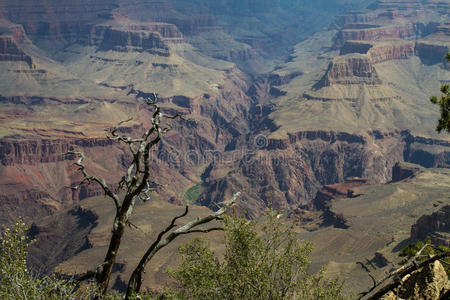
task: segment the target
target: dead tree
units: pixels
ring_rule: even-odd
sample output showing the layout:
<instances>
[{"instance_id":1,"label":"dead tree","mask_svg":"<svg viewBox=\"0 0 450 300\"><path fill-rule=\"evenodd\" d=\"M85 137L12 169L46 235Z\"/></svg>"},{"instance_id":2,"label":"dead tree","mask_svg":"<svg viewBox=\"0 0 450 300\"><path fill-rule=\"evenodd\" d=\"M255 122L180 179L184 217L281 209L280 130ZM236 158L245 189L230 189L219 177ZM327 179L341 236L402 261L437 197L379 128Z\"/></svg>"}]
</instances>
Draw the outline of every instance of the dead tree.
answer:
<instances>
[{"instance_id":1,"label":"dead tree","mask_svg":"<svg viewBox=\"0 0 450 300\"><path fill-rule=\"evenodd\" d=\"M65 153L77 156L78 160L74 163L83 176L82 181L72 189L77 190L81 185L95 183L101 186L105 195L113 201L116 211L109 246L103 262L95 271L90 271L80 278L86 279L94 277L98 285L100 294L106 294L112 271L120 246L122 237L127 225L132 226L129 220L137 200L148 200L149 192L155 190L151 187L158 183L150 176L150 152L161 140L164 135L172 128L171 124L163 124L163 120L168 119L172 120L179 119L186 120L181 114L169 115L162 113L160 107L157 103L157 95L152 93L151 97L144 98L146 104L154 109L151 121L151 127L144 132L140 138L120 135L118 131L120 126L131 119L121 122L109 131L108 139L126 144L132 155L132 160L125 174L118 184L119 190L124 190L124 196L120 197L106 182L103 178L92 176L87 172L84 162L84 153L72 151ZM132 281L129 285L129 291L138 291L141 284L141 275L145 266L155 253L179 235L200 231L193 228L219 218L232 203L211 215L202 219L188 223L170 234L166 239L162 240L163 235L176 226L175 221L188 213L189 208L187 206L184 214L173 219L169 227L160 233L139 264L132 277ZM214 229L200 230L202 232L208 232Z\"/></svg>"},{"instance_id":2,"label":"dead tree","mask_svg":"<svg viewBox=\"0 0 450 300\"><path fill-rule=\"evenodd\" d=\"M197 229L198 226L208 223L214 220L221 220L223 215L235 202L240 193L239 192L233 195L232 199L216 212L203 218L197 218L197 219L187 223L181 227L173 231L165 238L163 236L176 226L175 222L179 219L187 215L190 207L186 205L184 213L178 216L173 218L171 223L167 228L160 232L157 238L148 249L133 272L128 283L127 291L125 299L128 299L135 292L139 292L142 284L142 275L148 262L150 261L157 252L166 246L176 238L181 235L196 233L206 233L217 230L223 230L223 227L215 227L204 229Z\"/></svg>"}]
</instances>

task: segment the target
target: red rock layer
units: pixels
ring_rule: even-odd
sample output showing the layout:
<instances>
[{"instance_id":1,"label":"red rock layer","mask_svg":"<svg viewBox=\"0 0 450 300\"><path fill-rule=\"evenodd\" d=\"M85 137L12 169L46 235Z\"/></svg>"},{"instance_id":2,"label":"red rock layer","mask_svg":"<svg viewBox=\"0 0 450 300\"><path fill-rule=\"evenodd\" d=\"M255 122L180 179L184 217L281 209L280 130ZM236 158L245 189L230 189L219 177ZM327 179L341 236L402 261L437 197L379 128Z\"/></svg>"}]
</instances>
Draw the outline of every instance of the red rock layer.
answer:
<instances>
[{"instance_id":1,"label":"red rock layer","mask_svg":"<svg viewBox=\"0 0 450 300\"><path fill-rule=\"evenodd\" d=\"M90 139L66 140L28 140L6 139L0 139L0 161L2 165L7 166L18 164L21 165L33 165L37 163L46 163L67 160L63 154L74 149L78 146L83 147L91 147L111 145L111 141L106 139Z\"/></svg>"},{"instance_id":2,"label":"red rock layer","mask_svg":"<svg viewBox=\"0 0 450 300\"><path fill-rule=\"evenodd\" d=\"M325 75L318 83L316 87L330 86L336 84L348 85L351 84L359 84L374 85L382 83L369 57L361 55L354 55L350 54L345 56L337 57L330 63Z\"/></svg>"},{"instance_id":3,"label":"red rock layer","mask_svg":"<svg viewBox=\"0 0 450 300\"><path fill-rule=\"evenodd\" d=\"M0 28L0 61L22 61L27 63L31 69L33 65L32 58L28 55L24 53L19 44L30 43L24 31L22 26L18 25L12 25L5 28Z\"/></svg>"},{"instance_id":4,"label":"red rock layer","mask_svg":"<svg viewBox=\"0 0 450 300\"><path fill-rule=\"evenodd\" d=\"M396 25L384 27L364 29L344 29L339 32L336 37L336 44L339 46L344 45L347 40L352 40L374 41L382 39L400 39L413 40L420 36L422 29L423 31L424 24L406 24L402 25Z\"/></svg>"},{"instance_id":5,"label":"red rock layer","mask_svg":"<svg viewBox=\"0 0 450 300\"><path fill-rule=\"evenodd\" d=\"M371 62L374 64L392 60L401 59L405 59L409 58L413 56L415 52L415 44L412 42L398 42L394 41L390 44L382 45L371 48L368 52Z\"/></svg>"},{"instance_id":6,"label":"red rock layer","mask_svg":"<svg viewBox=\"0 0 450 300\"><path fill-rule=\"evenodd\" d=\"M290 134L286 139L267 139L264 151L232 152L236 156L224 157L211 164L210 169L220 170L222 166L226 171L226 176L217 178L211 177L204 192L199 199L202 204L214 206L214 203L220 202L236 191L242 191L242 195L239 205L242 211L247 211L250 216L255 216L269 203L281 210L295 209L301 205L311 203L321 186L338 182L344 182L349 177L359 177L366 178L375 183L384 183L391 179L394 165L399 161L405 160L414 163L422 163L428 167L450 167L450 158L448 150L434 153L423 151L423 144L450 147L449 141L441 140L432 140L413 136L407 131L382 132L377 130L363 135L326 131L316 131L312 130ZM336 188L333 193L340 194L349 193ZM378 149L380 155L375 155L373 149Z\"/></svg>"},{"instance_id":7,"label":"red rock layer","mask_svg":"<svg viewBox=\"0 0 450 300\"><path fill-rule=\"evenodd\" d=\"M26 32L32 40L44 38L50 40L57 40L61 41L74 42L88 35L93 25L103 19L104 20L111 18L111 11L118 6L111 2L83 0L74 2L66 0L56 1L43 1L25 0L18 2L14 2L3 0L0 3L0 10L6 11L9 20L18 24L22 24Z\"/></svg>"},{"instance_id":8,"label":"red rock layer","mask_svg":"<svg viewBox=\"0 0 450 300\"><path fill-rule=\"evenodd\" d=\"M132 31L117 29L107 26L96 26L92 33L89 41L91 45L98 46L100 51L106 51L111 50L123 52L132 51L137 51L141 52L144 51L168 57L169 53L168 47L158 32L151 32L139 30L137 31Z\"/></svg>"}]
</instances>

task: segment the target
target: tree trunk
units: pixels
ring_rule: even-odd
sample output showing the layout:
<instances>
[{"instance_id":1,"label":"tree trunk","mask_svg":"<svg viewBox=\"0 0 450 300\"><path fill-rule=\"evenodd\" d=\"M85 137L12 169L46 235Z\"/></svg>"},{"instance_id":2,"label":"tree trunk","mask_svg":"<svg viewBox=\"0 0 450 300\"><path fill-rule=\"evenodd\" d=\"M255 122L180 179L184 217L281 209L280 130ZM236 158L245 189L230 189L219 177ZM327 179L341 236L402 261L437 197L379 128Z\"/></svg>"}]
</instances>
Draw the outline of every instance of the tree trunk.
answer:
<instances>
[{"instance_id":1,"label":"tree trunk","mask_svg":"<svg viewBox=\"0 0 450 300\"><path fill-rule=\"evenodd\" d=\"M99 289L100 294L106 294L107 289L109 284L109 282L113 267L115 263L119 247L120 247L121 239L123 235L126 223L126 220L119 220L117 228L113 232L110 242L108 250L104 260L105 264L102 269L102 271L98 276L97 280L100 290Z\"/></svg>"}]
</instances>

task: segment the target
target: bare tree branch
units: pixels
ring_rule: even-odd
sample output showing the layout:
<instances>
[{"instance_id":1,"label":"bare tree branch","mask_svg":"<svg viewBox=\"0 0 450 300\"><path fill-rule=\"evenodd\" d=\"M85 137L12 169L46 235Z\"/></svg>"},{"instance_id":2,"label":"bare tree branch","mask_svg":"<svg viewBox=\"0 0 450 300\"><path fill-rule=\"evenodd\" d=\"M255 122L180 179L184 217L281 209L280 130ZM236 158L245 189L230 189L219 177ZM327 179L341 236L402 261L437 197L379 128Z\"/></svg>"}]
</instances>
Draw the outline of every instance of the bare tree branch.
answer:
<instances>
[{"instance_id":1,"label":"bare tree branch","mask_svg":"<svg viewBox=\"0 0 450 300\"><path fill-rule=\"evenodd\" d=\"M197 226L208 223L221 217L236 201L240 194L240 192L234 194L231 200L223 205L224 206L217 211L205 217L196 219L185 224L181 227L173 231L165 238L162 237L177 225L174 223L180 218L185 216L188 212L188 206L186 206L185 212L181 215L174 218L168 227L159 233L157 238L148 249L133 272L128 283L127 293L126 294L125 299L129 299L133 292L139 292L142 282L142 275L146 266L156 253L167 245L179 236L196 232L209 232L222 229L223 228L216 227L208 229L195 229Z\"/></svg>"},{"instance_id":2,"label":"bare tree branch","mask_svg":"<svg viewBox=\"0 0 450 300\"><path fill-rule=\"evenodd\" d=\"M383 295L393 289L397 287L400 283L402 278L411 273L437 260L440 260L446 257L450 256L450 251L447 251L434 256L418 264L416 261L417 258L426 247L431 245L427 244L428 245L423 246L421 250L406 264L400 268L391 273L374 287L367 292L362 295L359 299L372 300L378 299ZM392 281L383 286L383 283L388 280L388 279Z\"/></svg>"},{"instance_id":3,"label":"bare tree branch","mask_svg":"<svg viewBox=\"0 0 450 300\"><path fill-rule=\"evenodd\" d=\"M72 187L73 190L78 190L81 185L87 182L89 185L92 181L97 183L101 186L104 191L105 195L109 196L113 201L115 205L117 211L120 210L120 206L119 199L118 195L112 192L106 183L106 181L102 178L91 176L86 172L85 166L83 162L84 158L84 154L81 152L70 151L65 154L68 154L76 155L80 158L73 164L77 166L78 166L83 175L83 180L76 186Z\"/></svg>"},{"instance_id":4,"label":"bare tree branch","mask_svg":"<svg viewBox=\"0 0 450 300\"><path fill-rule=\"evenodd\" d=\"M106 195L113 199L116 209L116 214L113 225L112 232L107 252L100 270L93 273L97 280L101 294L106 294L113 267L120 247L121 240L125 230L126 226L135 227L129 220L135 206L136 200L148 201L150 198L150 192L154 191L158 184L150 179L150 153L155 146L159 143L164 135L173 128L171 124L163 124L165 119L173 120L177 119L190 121L180 114L170 115L161 112L161 108L157 103L158 99L156 94L147 94L143 93L138 95L136 99L143 98L146 104L153 109L151 120L151 127L146 130L140 138L135 138L118 133L120 126L132 120L128 119L120 122L110 130L106 137L110 140L120 142L127 145L132 155L132 160L126 171L126 173L121 179L118 184L118 188L126 191L122 201L119 203L119 198L107 185L105 180L88 174L83 163L84 155L80 152L69 152L66 154L73 154L79 157L78 161L75 163L83 175L83 180L76 186L72 189L77 189L83 184L98 183L103 189ZM162 231L151 248L157 251L161 248L162 243L168 239L162 240L163 236L176 226L175 223L178 219L185 216L190 208L186 207L185 213L173 219L169 227ZM201 219L183 232L174 234L175 231L170 234L168 238L174 238L179 234L187 233L192 228L201 224L206 223L214 219Z\"/></svg>"}]
</instances>

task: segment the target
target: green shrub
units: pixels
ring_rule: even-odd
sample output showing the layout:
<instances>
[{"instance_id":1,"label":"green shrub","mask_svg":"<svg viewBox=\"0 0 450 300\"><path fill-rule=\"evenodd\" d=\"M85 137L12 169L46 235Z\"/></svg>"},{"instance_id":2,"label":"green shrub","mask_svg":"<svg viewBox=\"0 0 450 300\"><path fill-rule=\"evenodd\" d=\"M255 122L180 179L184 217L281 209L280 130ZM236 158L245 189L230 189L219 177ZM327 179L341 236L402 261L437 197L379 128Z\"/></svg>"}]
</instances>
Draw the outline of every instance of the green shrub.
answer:
<instances>
[{"instance_id":1,"label":"green shrub","mask_svg":"<svg viewBox=\"0 0 450 300\"><path fill-rule=\"evenodd\" d=\"M225 218L226 249L223 261L219 260L215 254L209 249L206 240L196 239L179 249L183 259L180 267L169 272L179 283L180 287L179 298L190 299L345 299L342 293L342 282L324 279L323 271L315 275L309 275L308 270L311 263L310 256L312 249L310 244L298 241L293 228L282 225L277 218L275 212L270 212L258 235L257 224L251 221L235 218Z\"/></svg>"},{"instance_id":2,"label":"green shrub","mask_svg":"<svg viewBox=\"0 0 450 300\"><path fill-rule=\"evenodd\" d=\"M27 248L35 241L28 239L27 234L28 226L19 218L11 228L3 227L0 237L0 299L43 299L47 300L58 299L79 299L82 293L75 292L75 284L69 280L63 280L59 279L54 276L45 276L39 277L33 274L27 266Z\"/></svg>"},{"instance_id":3,"label":"green shrub","mask_svg":"<svg viewBox=\"0 0 450 300\"><path fill-rule=\"evenodd\" d=\"M427 244L432 245L430 237L426 237L425 241L419 241L411 243L402 248L399 254L400 257L405 257L405 260L401 261L401 265L407 262L407 260L413 257ZM433 256L442 252L450 251L450 247L446 247L441 245L441 246L426 247L422 252L420 258L419 256L418 261L423 261L429 257L429 256ZM442 265L450 277L450 258L446 258L442 260L447 263Z\"/></svg>"}]
</instances>

